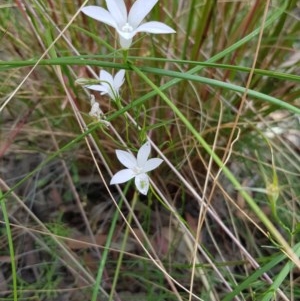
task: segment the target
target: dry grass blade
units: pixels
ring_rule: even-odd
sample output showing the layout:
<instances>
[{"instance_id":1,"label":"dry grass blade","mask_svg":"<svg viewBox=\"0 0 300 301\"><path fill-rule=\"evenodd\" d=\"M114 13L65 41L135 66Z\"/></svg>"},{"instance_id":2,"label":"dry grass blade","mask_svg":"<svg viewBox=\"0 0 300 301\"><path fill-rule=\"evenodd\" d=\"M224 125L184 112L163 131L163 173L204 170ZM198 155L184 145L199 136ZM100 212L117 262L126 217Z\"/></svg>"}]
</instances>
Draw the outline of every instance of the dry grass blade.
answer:
<instances>
[{"instance_id":1,"label":"dry grass blade","mask_svg":"<svg viewBox=\"0 0 300 301\"><path fill-rule=\"evenodd\" d=\"M15 0L0 4L0 72L2 79L0 86L0 189L5 195L15 254L19 300L134 300L179 301L210 300L270 300L271 292L277 300L299 300L300 294L298 287L299 271L291 265L286 275L288 257L281 260L282 247L270 233L264 219L250 208L244 195L245 191L286 242L291 253L299 238L299 167L300 125L296 110L299 106L300 91L298 38L299 34L299 6L297 1L231 1L159 0L150 12L150 3L134 7L146 14L144 23L151 20L165 23L177 31L173 35L138 32L128 52L119 49L118 36L125 29L130 32L131 19L118 31L83 14L81 8L87 5L97 5L110 10L121 4L120 14L131 7L136 1L99 1ZM112 176L122 168L114 150L125 150L136 156L146 139L151 143L151 158L160 157L165 162L149 172L150 187L146 196L140 194L134 207L132 203L136 195L136 182L109 185ZM99 70L105 70L114 76L123 68L127 71L119 92L120 99L88 89L78 83L99 84ZM1 243L0 296L5 299L13 297L8 240L1 227L0 235ZM237 191L222 167L227 167L241 186ZM92 98L101 111L101 115L89 116ZM200 143L197 134L211 147L211 153ZM229 88L231 84L241 88L244 93ZM261 98L255 99L250 92L260 92ZM223 166L216 164L215 155L222 159ZM267 100L270 96L279 101L275 104ZM289 111L280 104L290 104ZM196 133L191 131L185 120L192 126ZM0 223L4 225L2 213Z\"/></svg>"}]
</instances>

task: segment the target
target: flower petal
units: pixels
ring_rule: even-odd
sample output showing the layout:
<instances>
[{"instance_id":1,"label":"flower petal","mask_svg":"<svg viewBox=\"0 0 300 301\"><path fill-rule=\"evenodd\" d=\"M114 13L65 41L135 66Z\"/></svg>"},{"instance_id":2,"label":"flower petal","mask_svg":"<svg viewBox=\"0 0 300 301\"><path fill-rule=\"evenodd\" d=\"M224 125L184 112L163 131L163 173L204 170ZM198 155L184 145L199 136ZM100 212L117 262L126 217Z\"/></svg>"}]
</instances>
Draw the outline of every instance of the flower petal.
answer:
<instances>
[{"instance_id":1,"label":"flower petal","mask_svg":"<svg viewBox=\"0 0 300 301\"><path fill-rule=\"evenodd\" d=\"M88 16L96 20L104 23L115 28L117 28L117 24L112 16L108 11L101 7L95 6L86 6L81 9L82 12Z\"/></svg>"},{"instance_id":2,"label":"flower petal","mask_svg":"<svg viewBox=\"0 0 300 301\"><path fill-rule=\"evenodd\" d=\"M135 1L130 10L128 16L128 22L134 29L138 27L140 23L141 23L146 16L152 9L158 1L159 0L138 0L136 1Z\"/></svg>"},{"instance_id":3,"label":"flower petal","mask_svg":"<svg viewBox=\"0 0 300 301\"><path fill-rule=\"evenodd\" d=\"M100 81L102 86L107 87L102 89L104 90L105 88L107 92L105 93L109 94L110 98L115 99L115 94L116 94L114 90L114 80L111 74L104 70L101 70L99 76Z\"/></svg>"},{"instance_id":4,"label":"flower petal","mask_svg":"<svg viewBox=\"0 0 300 301\"><path fill-rule=\"evenodd\" d=\"M138 152L137 157L137 163L140 168L143 168L150 154L151 148L150 142L148 141L143 145L142 145Z\"/></svg>"},{"instance_id":5,"label":"flower petal","mask_svg":"<svg viewBox=\"0 0 300 301\"><path fill-rule=\"evenodd\" d=\"M176 31L167 25L161 22L153 21L149 22L148 22L141 25L136 29L136 32L145 32L157 34L165 34L176 33Z\"/></svg>"},{"instance_id":6,"label":"flower petal","mask_svg":"<svg viewBox=\"0 0 300 301\"><path fill-rule=\"evenodd\" d=\"M151 159L150 159L146 162L142 168L143 168L143 172L145 173L155 169L163 162L163 160L159 158L153 158Z\"/></svg>"},{"instance_id":7,"label":"flower petal","mask_svg":"<svg viewBox=\"0 0 300 301\"><path fill-rule=\"evenodd\" d=\"M127 21L127 10L125 5L124 0L106 0L106 4L109 11L112 16L119 27L123 26Z\"/></svg>"},{"instance_id":8,"label":"flower petal","mask_svg":"<svg viewBox=\"0 0 300 301\"><path fill-rule=\"evenodd\" d=\"M99 77L100 81L104 81L103 82L112 86L113 84L113 79L112 75L108 72L104 70L101 70L99 74Z\"/></svg>"},{"instance_id":9,"label":"flower petal","mask_svg":"<svg viewBox=\"0 0 300 301\"><path fill-rule=\"evenodd\" d=\"M112 178L110 182L110 185L114 184L118 184L126 182L133 178L135 176L132 170L130 169L123 169L116 173Z\"/></svg>"},{"instance_id":10,"label":"flower petal","mask_svg":"<svg viewBox=\"0 0 300 301\"><path fill-rule=\"evenodd\" d=\"M104 92L102 93L100 94L104 94L108 93L107 87L106 87L102 85L91 85L89 86L85 86L86 88L97 91Z\"/></svg>"},{"instance_id":11,"label":"flower petal","mask_svg":"<svg viewBox=\"0 0 300 301\"><path fill-rule=\"evenodd\" d=\"M89 113L90 116L96 116L96 117L100 115L101 113L100 107L99 103L95 102L95 104L94 102Z\"/></svg>"},{"instance_id":12,"label":"flower petal","mask_svg":"<svg viewBox=\"0 0 300 301\"><path fill-rule=\"evenodd\" d=\"M127 50L125 49L129 49L132 43L132 38L126 38L121 35L120 34L119 32L119 41L121 48Z\"/></svg>"},{"instance_id":13,"label":"flower petal","mask_svg":"<svg viewBox=\"0 0 300 301\"><path fill-rule=\"evenodd\" d=\"M144 195L147 195L147 193L149 189L149 178L146 174L142 173L144 174L140 174L135 177L135 184L139 192Z\"/></svg>"},{"instance_id":14,"label":"flower petal","mask_svg":"<svg viewBox=\"0 0 300 301\"><path fill-rule=\"evenodd\" d=\"M125 70L121 69L123 70L118 71L115 76L114 79L114 87L116 91L119 91L120 88L124 82L125 78L124 79L125 74Z\"/></svg>"},{"instance_id":15,"label":"flower petal","mask_svg":"<svg viewBox=\"0 0 300 301\"><path fill-rule=\"evenodd\" d=\"M135 157L130 153L126 151L120 150L116 150L116 154L119 161L126 167L130 169L133 169L137 167L137 161Z\"/></svg>"}]
</instances>

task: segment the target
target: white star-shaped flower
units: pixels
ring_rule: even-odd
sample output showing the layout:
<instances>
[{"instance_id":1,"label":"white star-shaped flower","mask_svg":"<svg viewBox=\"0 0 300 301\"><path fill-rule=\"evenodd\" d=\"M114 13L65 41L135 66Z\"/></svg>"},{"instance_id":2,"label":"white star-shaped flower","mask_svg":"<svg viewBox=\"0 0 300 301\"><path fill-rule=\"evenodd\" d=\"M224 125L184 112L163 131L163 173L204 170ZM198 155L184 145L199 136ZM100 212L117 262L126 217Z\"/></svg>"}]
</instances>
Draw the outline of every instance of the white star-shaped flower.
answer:
<instances>
[{"instance_id":1,"label":"white star-shaped flower","mask_svg":"<svg viewBox=\"0 0 300 301\"><path fill-rule=\"evenodd\" d=\"M142 145L137 154L137 159L129 152L121 150L116 150L116 154L119 161L127 168L119 171L111 178L110 184L118 184L123 183L135 178L135 184L140 193L146 195L148 191L149 187L149 178L146 173L158 167L164 160L157 158L148 159L151 149L150 143L147 142L143 145Z\"/></svg>"},{"instance_id":2,"label":"white star-shaped flower","mask_svg":"<svg viewBox=\"0 0 300 301\"><path fill-rule=\"evenodd\" d=\"M114 77L111 74L104 70L101 70L99 74L99 78L100 84L96 85L87 85L86 88L101 92L101 95L107 94L109 95L111 99L115 100L120 97L119 96L119 92L120 88L124 82L125 70L121 69L123 70L118 71Z\"/></svg>"},{"instance_id":3,"label":"white star-shaped flower","mask_svg":"<svg viewBox=\"0 0 300 301\"><path fill-rule=\"evenodd\" d=\"M124 0L106 0L107 10L101 7L95 6L89 6L82 8L82 12L88 16L115 28L119 36L119 41L122 48L127 49L131 46L133 37L139 32L144 32L156 34L164 34L175 33L175 30L161 22L153 21L142 24L141 23L146 16L152 9L159 0L137 0L132 6L128 14Z\"/></svg>"}]
</instances>

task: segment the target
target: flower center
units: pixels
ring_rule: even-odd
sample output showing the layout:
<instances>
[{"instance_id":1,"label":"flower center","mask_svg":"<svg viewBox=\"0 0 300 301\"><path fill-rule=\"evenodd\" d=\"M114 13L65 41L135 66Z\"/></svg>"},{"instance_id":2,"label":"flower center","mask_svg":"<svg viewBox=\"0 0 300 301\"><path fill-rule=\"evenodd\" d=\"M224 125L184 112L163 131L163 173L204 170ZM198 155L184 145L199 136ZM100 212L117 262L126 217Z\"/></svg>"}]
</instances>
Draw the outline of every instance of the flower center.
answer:
<instances>
[{"instance_id":1,"label":"flower center","mask_svg":"<svg viewBox=\"0 0 300 301\"><path fill-rule=\"evenodd\" d=\"M133 172L137 175L141 173L142 172L142 168L141 168L137 166L133 168Z\"/></svg>"},{"instance_id":2,"label":"flower center","mask_svg":"<svg viewBox=\"0 0 300 301\"><path fill-rule=\"evenodd\" d=\"M128 23L127 23L121 28L123 32L125 32L129 33L133 31L133 27Z\"/></svg>"}]
</instances>

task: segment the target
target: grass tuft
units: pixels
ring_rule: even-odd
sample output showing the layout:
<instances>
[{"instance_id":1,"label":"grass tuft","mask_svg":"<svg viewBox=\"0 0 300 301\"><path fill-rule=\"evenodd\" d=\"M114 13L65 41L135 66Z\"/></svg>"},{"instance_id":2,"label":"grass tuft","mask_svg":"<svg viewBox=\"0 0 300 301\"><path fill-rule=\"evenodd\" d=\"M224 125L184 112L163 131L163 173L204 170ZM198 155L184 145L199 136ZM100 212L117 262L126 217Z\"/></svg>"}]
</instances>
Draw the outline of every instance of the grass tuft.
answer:
<instances>
[{"instance_id":1,"label":"grass tuft","mask_svg":"<svg viewBox=\"0 0 300 301\"><path fill-rule=\"evenodd\" d=\"M300 93L299 58L299 6L296 0L255 1L182 1L160 0L145 18L165 23L176 30L176 34L138 34L127 52L120 49L117 34L114 29L83 14L79 9L86 5L99 5L106 8L106 1L8 1L0 5L0 76L0 165L1 239L0 300L145 300L149 301L234 300L298 300L300 227L299 202ZM159 157L165 161L158 168L149 172L150 186L147 195L139 194L133 180L121 185L110 185L111 176L123 168L116 155L116 150L130 151L135 156L147 139L151 145L151 158ZM114 75L121 69L127 70L117 101L85 87L87 82L99 84L99 71L104 70ZM93 98L101 110L91 117L90 113ZM135 1L125 1L128 9Z\"/></svg>"}]
</instances>

